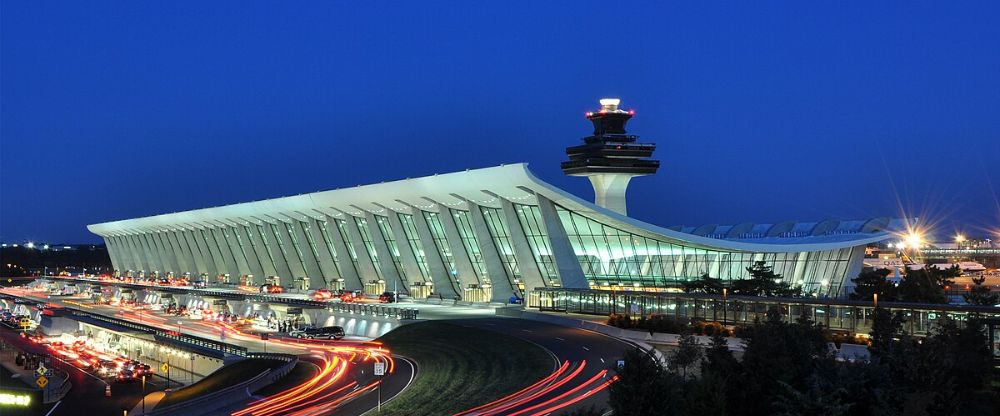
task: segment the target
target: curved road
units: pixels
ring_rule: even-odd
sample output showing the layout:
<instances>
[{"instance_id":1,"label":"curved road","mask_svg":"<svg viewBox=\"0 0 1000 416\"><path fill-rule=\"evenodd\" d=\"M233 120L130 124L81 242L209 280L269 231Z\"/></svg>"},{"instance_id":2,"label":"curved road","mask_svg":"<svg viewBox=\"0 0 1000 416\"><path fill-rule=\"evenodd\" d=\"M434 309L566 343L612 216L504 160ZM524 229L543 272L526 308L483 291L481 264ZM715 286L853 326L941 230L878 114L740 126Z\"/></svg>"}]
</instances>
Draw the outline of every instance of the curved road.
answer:
<instances>
[{"instance_id":1,"label":"curved road","mask_svg":"<svg viewBox=\"0 0 1000 416\"><path fill-rule=\"evenodd\" d=\"M560 363L553 374L522 390L499 400L468 410L460 415L546 415L587 408L593 405L598 409L607 408L608 395L607 388L614 378L613 366L633 345L624 341L591 331L522 319L497 317L493 318L465 319L452 321L460 325L496 331L532 342L552 352Z\"/></svg>"}]
</instances>

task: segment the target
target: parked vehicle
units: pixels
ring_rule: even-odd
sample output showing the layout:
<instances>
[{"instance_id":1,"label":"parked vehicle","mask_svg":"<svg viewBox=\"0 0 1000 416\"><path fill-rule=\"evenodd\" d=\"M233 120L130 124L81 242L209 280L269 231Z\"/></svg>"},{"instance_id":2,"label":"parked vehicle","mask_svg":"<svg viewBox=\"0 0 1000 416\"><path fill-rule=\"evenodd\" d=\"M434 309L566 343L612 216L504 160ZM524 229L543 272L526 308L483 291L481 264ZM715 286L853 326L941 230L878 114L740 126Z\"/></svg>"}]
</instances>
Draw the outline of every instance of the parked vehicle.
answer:
<instances>
[{"instance_id":1,"label":"parked vehicle","mask_svg":"<svg viewBox=\"0 0 1000 416\"><path fill-rule=\"evenodd\" d=\"M295 330L290 333L291 336L301 339L334 339L338 340L344 338L346 334L343 328L339 326L328 326L330 327L312 328L301 330Z\"/></svg>"},{"instance_id":2,"label":"parked vehicle","mask_svg":"<svg viewBox=\"0 0 1000 416\"><path fill-rule=\"evenodd\" d=\"M279 285L267 284L260 286L260 293L265 294L271 294L284 293L284 288Z\"/></svg>"},{"instance_id":3,"label":"parked vehicle","mask_svg":"<svg viewBox=\"0 0 1000 416\"><path fill-rule=\"evenodd\" d=\"M378 299L380 303L393 303L397 302L397 296L395 292L389 292L387 291L380 295Z\"/></svg>"}]
</instances>

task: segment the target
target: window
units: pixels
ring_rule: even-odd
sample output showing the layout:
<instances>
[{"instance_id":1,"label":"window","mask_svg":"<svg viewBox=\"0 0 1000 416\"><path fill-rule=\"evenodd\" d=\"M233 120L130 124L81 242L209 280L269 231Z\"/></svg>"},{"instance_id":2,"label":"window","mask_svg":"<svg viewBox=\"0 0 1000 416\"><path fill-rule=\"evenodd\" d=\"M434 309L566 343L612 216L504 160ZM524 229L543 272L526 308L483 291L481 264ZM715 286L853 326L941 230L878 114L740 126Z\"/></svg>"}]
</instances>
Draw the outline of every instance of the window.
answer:
<instances>
[{"instance_id":1,"label":"window","mask_svg":"<svg viewBox=\"0 0 1000 416\"><path fill-rule=\"evenodd\" d=\"M413 217L412 215L401 213L397 213L409 245L413 253L424 281L431 281L431 275L426 256L420 243Z\"/></svg>"},{"instance_id":2,"label":"window","mask_svg":"<svg viewBox=\"0 0 1000 416\"><path fill-rule=\"evenodd\" d=\"M473 230L468 215L468 211L456 210L449 210L454 218L457 229L466 251L473 265L474 270L480 282L485 282L489 281L488 274L483 256L480 251L480 247Z\"/></svg>"},{"instance_id":3,"label":"window","mask_svg":"<svg viewBox=\"0 0 1000 416\"><path fill-rule=\"evenodd\" d=\"M382 237L386 243L391 255L392 261L397 272L404 285L409 285L407 276L402 266L400 258L400 252L398 248L397 243L390 228L389 219L385 217L376 215L375 217Z\"/></svg>"},{"instance_id":4,"label":"window","mask_svg":"<svg viewBox=\"0 0 1000 416\"><path fill-rule=\"evenodd\" d=\"M374 266L377 275L380 280L385 280L383 274L378 256L374 246L370 231L367 224L367 220L363 218L355 217L353 218L359 230L363 244Z\"/></svg>"}]
</instances>

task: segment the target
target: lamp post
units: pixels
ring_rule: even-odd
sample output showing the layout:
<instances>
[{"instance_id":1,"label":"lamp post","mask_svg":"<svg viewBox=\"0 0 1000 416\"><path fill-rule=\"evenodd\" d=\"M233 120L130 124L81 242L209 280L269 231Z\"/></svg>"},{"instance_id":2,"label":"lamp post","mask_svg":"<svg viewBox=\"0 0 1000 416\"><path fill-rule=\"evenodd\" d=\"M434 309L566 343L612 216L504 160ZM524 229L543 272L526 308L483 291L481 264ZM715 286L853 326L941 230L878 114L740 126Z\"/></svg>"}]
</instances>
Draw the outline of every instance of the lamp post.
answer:
<instances>
[{"instance_id":1,"label":"lamp post","mask_svg":"<svg viewBox=\"0 0 1000 416\"><path fill-rule=\"evenodd\" d=\"M728 289L723 287L722 291L723 297L723 304L724 314L723 325L726 325L727 321L727 314L728 310L727 305L727 295Z\"/></svg>"},{"instance_id":2,"label":"lamp post","mask_svg":"<svg viewBox=\"0 0 1000 416\"><path fill-rule=\"evenodd\" d=\"M146 379L146 375L142 375L142 414L145 415L145 393Z\"/></svg>"}]
</instances>

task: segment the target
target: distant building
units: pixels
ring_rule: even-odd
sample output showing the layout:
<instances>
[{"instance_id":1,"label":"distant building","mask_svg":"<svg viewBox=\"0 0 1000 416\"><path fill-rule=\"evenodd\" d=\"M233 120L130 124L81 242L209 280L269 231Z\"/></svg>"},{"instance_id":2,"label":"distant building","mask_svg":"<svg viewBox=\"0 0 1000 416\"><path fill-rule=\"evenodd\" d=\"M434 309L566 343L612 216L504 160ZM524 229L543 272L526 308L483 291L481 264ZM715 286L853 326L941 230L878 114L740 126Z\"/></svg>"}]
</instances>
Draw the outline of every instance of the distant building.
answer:
<instances>
[{"instance_id":1,"label":"distant building","mask_svg":"<svg viewBox=\"0 0 1000 416\"><path fill-rule=\"evenodd\" d=\"M632 114L618 108L618 102L602 100L602 109L587 116L595 124L595 134L584 139L584 144L567 149L569 160L561 165L568 175L588 176L595 188L596 205L538 179L523 163L396 181L91 225L87 228L105 239L115 268L121 273L222 276L260 283L266 277L311 288L329 287L397 289L414 297L438 296L478 301L504 301L539 287L647 290L675 290L682 282L705 275L730 280L748 277L747 267L763 260L788 281L817 296L838 295L862 267L866 245L889 238L887 218L853 221L790 222L664 228L625 216L625 191L630 177L655 173L660 162L649 159L656 146L642 143L624 131L625 123Z\"/></svg>"}]
</instances>

